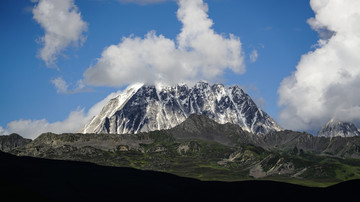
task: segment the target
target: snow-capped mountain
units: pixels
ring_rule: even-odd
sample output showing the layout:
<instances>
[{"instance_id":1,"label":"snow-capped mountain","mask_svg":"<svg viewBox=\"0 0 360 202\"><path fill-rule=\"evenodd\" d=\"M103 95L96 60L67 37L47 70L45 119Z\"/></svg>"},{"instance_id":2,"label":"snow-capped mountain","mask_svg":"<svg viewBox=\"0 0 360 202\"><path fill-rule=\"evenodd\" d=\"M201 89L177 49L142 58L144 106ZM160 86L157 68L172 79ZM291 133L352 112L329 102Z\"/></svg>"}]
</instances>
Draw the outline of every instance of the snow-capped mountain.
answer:
<instances>
[{"instance_id":1,"label":"snow-capped mountain","mask_svg":"<svg viewBox=\"0 0 360 202\"><path fill-rule=\"evenodd\" d=\"M256 106L252 99L242 89L237 86L225 87L221 84L210 85L206 82L201 81L197 83L191 89L185 84L173 86L149 85L134 85L127 88L123 93L109 101L103 108L100 114L93 117L83 128L80 133L114 133L119 134L144 132L171 128L178 125L188 118L190 114L203 114L219 123L223 124L228 122L240 125L244 130L255 133L267 133L271 131L279 131L283 129L266 113Z\"/></svg>"},{"instance_id":2,"label":"snow-capped mountain","mask_svg":"<svg viewBox=\"0 0 360 202\"><path fill-rule=\"evenodd\" d=\"M359 130L353 123L347 122L343 122L338 120L332 119L327 123L322 128L318 133L318 136L327 137L334 137L338 136L345 137L359 136L360 134Z\"/></svg>"}]
</instances>

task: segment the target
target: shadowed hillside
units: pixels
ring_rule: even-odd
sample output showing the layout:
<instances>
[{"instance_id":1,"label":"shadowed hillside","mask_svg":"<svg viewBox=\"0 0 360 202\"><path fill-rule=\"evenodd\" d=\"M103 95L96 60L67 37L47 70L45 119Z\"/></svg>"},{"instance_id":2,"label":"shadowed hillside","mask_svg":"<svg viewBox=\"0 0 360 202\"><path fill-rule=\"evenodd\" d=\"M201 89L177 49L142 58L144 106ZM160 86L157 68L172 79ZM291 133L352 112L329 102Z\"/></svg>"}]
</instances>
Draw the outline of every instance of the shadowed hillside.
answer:
<instances>
[{"instance_id":1,"label":"shadowed hillside","mask_svg":"<svg viewBox=\"0 0 360 202\"><path fill-rule=\"evenodd\" d=\"M314 200L332 198L340 196L344 199L353 197L360 184L360 181L351 181L327 188L313 188L277 182L267 181L219 182L205 182L193 179L180 177L171 174L149 171L142 171L130 168L120 168L99 166L94 164L69 161L50 160L27 157L18 157L0 152L0 172L1 198L7 200L16 201L36 199L38 201L140 201L146 200L167 201L220 201L233 199L238 200L257 200L261 199L282 201L293 200Z\"/></svg>"}]
</instances>

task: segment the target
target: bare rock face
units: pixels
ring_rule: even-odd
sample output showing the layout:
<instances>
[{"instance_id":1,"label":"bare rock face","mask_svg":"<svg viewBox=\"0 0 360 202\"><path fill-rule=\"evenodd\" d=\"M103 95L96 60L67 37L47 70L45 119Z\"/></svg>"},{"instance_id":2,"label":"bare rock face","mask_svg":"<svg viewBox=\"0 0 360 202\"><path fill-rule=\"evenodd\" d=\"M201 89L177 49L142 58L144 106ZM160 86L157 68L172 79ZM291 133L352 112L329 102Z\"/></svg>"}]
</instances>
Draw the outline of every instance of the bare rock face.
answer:
<instances>
[{"instance_id":1,"label":"bare rock face","mask_svg":"<svg viewBox=\"0 0 360 202\"><path fill-rule=\"evenodd\" d=\"M4 151L7 152L17 147L20 147L25 145L31 142L33 140L29 139L26 139L21 136L17 134L13 133L13 134L2 136L0 136L0 151Z\"/></svg>"},{"instance_id":2,"label":"bare rock face","mask_svg":"<svg viewBox=\"0 0 360 202\"><path fill-rule=\"evenodd\" d=\"M282 129L269 115L256 106L252 99L242 89L237 86L225 87L221 84L217 84L211 85L205 82L199 82L190 88L186 84L173 86L147 85L136 85L128 87L122 94L112 99L104 107L101 113L91 119L79 132L84 133L102 133L123 134L127 133L132 134L157 130L168 129L175 127L184 121L192 114L203 114L220 124L231 123L239 125L243 130L254 133L261 133L265 134L272 131L281 131Z\"/></svg>"},{"instance_id":3,"label":"bare rock face","mask_svg":"<svg viewBox=\"0 0 360 202\"><path fill-rule=\"evenodd\" d=\"M360 134L360 133L357 127L352 123L348 122L344 122L333 119L331 119L327 124L323 126L321 130L318 132L318 136L323 137L334 137L338 136L343 137L350 137L359 136Z\"/></svg>"}]
</instances>

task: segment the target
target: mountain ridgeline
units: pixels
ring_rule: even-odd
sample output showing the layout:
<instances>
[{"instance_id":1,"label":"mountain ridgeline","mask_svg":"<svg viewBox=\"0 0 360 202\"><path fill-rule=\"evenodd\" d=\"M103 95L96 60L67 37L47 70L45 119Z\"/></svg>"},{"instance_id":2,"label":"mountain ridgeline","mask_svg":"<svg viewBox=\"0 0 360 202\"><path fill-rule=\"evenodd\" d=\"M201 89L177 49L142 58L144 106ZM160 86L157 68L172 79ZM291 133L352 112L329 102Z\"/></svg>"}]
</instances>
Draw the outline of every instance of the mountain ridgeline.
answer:
<instances>
[{"instance_id":1,"label":"mountain ridgeline","mask_svg":"<svg viewBox=\"0 0 360 202\"><path fill-rule=\"evenodd\" d=\"M358 136L360 135L360 131L359 130L353 123L347 122L343 122L338 120L332 119L328 122L328 123L324 125L318 133L318 136L323 137L334 137L338 136L343 137L351 137Z\"/></svg>"},{"instance_id":2,"label":"mountain ridgeline","mask_svg":"<svg viewBox=\"0 0 360 202\"><path fill-rule=\"evenodd\" d=\"M9 135L0 136L0 151L6 151L4 152L12 151L10 150L17 148L15 147L20 147L25 145L31 142L31 139L28 139L24 138L17 134L14 133Z\"/></svg>"},{"instance_id":3,"label":"mountain ridgeline","mask_svg":"<svg viewBox=\"0 0 360 202\"><path fill-rule=\"evenodd\" d=\"M314 186L326 186L347 180L360 178L360 137L336 137L332 138L318 137L309 134L285 130L270 132L266 134L254 134L242 129L239 125L230 123L220 124L204 115L191 114L185 121L171 129L133 134L64 134L58 135L50 133L43 134L27 145L13 149L9 152L18 156L28 156L53 159L85 161L107 166L130 167L145 170L150 170L166 172L181 176L207 180L233 181L257 179L269 179Z\"/></svg>"},{"instance_id":4,"label":"mountain ridgeline","mask_svg":"<svg viewBox=\"0 0 360 202\"><path fill-rule=\"evenodd\" d=\"M205 82L198 82L191 89L187 85L165 86L155 86L138 84L130 86L111 100L103 107L101 112L95 116L77 133L68 133L59 135L51 133L44 133L33 141L24 139L15 134L8 136L0 137L1 150L5 151L18 156L28 156L40 158L90 162L105 166L128 167L144 170L160 171L203 180L237 181L242 180L267 179L288 182L305 185L322 187L353 179L360 179L360 140L359 131L354 124L332 120L323 127L318 136L283 129L268 115L257 106L250 97L239 86L225 87L220 84L210 85Z\"/></svg>"},{"instance_id":5,"label":"mountain ridgeline","mask_svg":"<svg viewBox=\"0 0 360 202\"><path fill-rule=\"evenodd\" d=\"M228 123L236 124L240 126L248 132L265 134L272 131L281 131L282 129L271 117L258 107L250 97L239 86L225 87L221 84L217 84L211 85L205 82L198 82L191 88L185 84L173 86L147 85L134 85L127 88L124 92L108 102L99 114L93 117L83 128L79 133L100 133L123 134L135 134L141 132L145 132L172 128L178 125L184 121L192 114L203 114L221 124Z\"/></svg>"}]
</instances>

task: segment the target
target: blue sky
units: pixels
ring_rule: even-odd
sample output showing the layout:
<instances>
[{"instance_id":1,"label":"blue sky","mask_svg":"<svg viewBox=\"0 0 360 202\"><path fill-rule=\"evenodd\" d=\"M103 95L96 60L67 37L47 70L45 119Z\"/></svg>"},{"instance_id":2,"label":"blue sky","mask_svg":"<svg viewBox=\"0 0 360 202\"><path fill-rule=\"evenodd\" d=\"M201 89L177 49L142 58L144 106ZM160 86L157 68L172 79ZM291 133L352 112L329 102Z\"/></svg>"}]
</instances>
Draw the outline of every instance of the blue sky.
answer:
<instances>
[{"instance_id":1,"label":"blue sky","mask_svg":"<svg viewBox=\"0 0 360 202\"><path fill-rule=\"evenodd\" d=\"M98 60L109 46L121 43L123 37L143 37L152 30L170 40L175 40L183 27L176 14L179 6L175 1L168 1L147 4L129 3L113 0L77 0L68 2L73 2L84 25L80 31L80 38L68 44L55 54L56 59L50 65L39 55L44 46L40 39L46 34L45 29L34 16L33 10L42 0L38 2L27 0L5 0L0 2L0 68L0 86L2 94L0 100L0 129L6 131L15 131L8 124L15 121L31 121L41 120L47 124L63 121L68 118L70 113L75 111L85 113L95 104L102 100L111 93L124 88L126 84L114 86L110 85L95 85L84 78L84 73L91 67L99 65ZM277 121L281 110L278 105L279 99L278 90L284 78L291 76L303 55L320 48L313 45L319 44L319 33L323 33L307 22L309 18L317 19L308 0L204 0L209 9L208 17L214 23L211 28L217 33L228 37L231 33L240 40L246 72L239 74L230 69L226 68L214 77L214 81L221 81L227 85L236 84L243 87L265 111ZM68 87L63 91L56 88L54 81L59 78ZM296 129L311 130L315 127L304 127L300 128L292 127ZM328 115L320 120L321 124L332 115ZM258 57L250 58L253 52L257 53ZM292 104L285 104L285 108Z\"/></svg>"}]
</instances>

